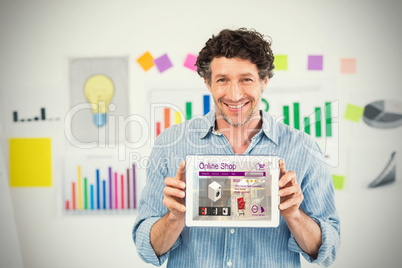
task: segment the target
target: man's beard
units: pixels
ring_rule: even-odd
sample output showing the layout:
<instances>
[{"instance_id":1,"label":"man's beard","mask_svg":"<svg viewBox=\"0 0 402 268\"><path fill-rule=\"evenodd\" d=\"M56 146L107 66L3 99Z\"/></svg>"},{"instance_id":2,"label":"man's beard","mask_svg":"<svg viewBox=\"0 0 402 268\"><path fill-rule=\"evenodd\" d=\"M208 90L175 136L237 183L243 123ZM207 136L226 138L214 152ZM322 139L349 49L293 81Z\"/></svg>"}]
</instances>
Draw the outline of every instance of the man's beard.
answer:
<instances>
[{"instance_id":1,"label":"man's beard","mask_svg":"<svg viewBox=\"0 0 402 268\"><path fill-rule=\"evenodd\" d=\"M221 109L214 98L215 106L224 120L231 126L240 126L244 125L250 121L250 120L253 116L259 109L258 105L255 105L255 107L251 109L245 117L245 119L244 121L236 122L236 123L232 121L230 117L225 114ZM221 104L224 105L226 104ZM222 101L221 103L223 103ZM250 102L251 104L251 101Z\"/></svg>"}]
</instances>

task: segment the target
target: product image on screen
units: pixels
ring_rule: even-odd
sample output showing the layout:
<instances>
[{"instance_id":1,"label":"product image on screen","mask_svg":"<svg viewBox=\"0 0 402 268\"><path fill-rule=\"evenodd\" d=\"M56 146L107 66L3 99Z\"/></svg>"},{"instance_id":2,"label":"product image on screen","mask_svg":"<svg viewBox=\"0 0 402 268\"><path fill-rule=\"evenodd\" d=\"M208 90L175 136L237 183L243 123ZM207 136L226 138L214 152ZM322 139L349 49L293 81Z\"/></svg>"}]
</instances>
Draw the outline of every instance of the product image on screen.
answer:
<instances>
[{"instance_id":1,"label":"product image on screen","mask_svg":"<svg viewBox=\"0 0 402 268\"><path fill-rule=\"evenodd\" d=\"M279 219L278 200L279 158L275 156L247 155L189 155L186 159L186 226L200 226L255 227L274 227L279 225Z\"/></svg>"}]
</instances>

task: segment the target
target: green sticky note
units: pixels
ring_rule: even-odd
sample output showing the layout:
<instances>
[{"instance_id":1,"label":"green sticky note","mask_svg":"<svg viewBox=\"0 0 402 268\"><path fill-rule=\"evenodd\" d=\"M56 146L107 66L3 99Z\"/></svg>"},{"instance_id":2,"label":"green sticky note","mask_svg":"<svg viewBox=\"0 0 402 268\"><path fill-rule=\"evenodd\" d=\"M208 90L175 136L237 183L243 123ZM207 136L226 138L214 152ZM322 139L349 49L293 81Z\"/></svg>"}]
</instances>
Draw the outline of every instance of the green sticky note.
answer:
<instances>
[{"instance_id":1,"label":"green sticky note","mask_svg":"<svg viewBox=\"0 0 402 268\"><path fill-rule=\"evenodd\" d=\"M364 111L364 108L362 107L356 106L351 104L347 104L349 105L347 106L344 118L355 122L359 122L359 121L363 115Z\"/></svg>"},{"instance_id":2,"label":"green sticky note","mask_svg":"<svg viewBox=\"0 0 402 268\"><path fill-rule=\"evenodd\" d=\"M344 186L345 176L337 175L332 175L334 186L335 189L338 190L342 190Z\"/></svg>"},{"instance_id":3,"label":"green sticky note","mask_svg":"<svg viewBox=\"0 0 402 268\"><path fill-rule=\"evenodd\" d=\"M274 63L275 69L273 70L287 70L287 55L275 55L274 58Z\"/></svg>"}]
</instances>

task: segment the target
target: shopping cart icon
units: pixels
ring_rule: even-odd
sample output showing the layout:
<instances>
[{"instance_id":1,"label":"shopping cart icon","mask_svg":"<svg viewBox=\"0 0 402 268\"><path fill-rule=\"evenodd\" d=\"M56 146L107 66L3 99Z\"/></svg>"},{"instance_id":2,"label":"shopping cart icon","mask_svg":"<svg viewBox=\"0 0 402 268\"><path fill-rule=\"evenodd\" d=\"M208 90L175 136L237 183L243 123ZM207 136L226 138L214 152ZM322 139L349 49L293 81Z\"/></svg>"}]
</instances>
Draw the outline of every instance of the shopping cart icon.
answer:
<instances>
[{"instance_id":1,"label":"shopping cart icon","mask_svg":"<svg viewBox=\"0 0 402 268\"><path fill-rule=\"evenodd\" d=\"M245 202L243 197L237 199L237 203L238 211L239 215L245 215Z\"/></svg>"}]
</instances>

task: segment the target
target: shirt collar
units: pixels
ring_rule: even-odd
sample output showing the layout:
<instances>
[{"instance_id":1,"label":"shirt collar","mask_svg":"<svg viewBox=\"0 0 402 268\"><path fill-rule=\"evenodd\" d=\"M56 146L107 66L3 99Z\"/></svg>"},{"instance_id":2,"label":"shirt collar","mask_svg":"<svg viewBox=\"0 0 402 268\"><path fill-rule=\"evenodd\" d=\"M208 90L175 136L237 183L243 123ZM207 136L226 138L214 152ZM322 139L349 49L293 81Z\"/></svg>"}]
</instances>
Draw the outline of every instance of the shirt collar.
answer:
<instances>
[{"instance_id":1,"label":"shirt collar","mask_svg":"<svg viewBox=\"0 0 402 268\"><path fill-rule=\"evenodd\" d=\"M262 131L265 135L268 138L272 141L277 145L278 144L277 129L276 131L277 126L277 122L275 122L274 118L266 112L260 111L262 115L263 124L262 125ZM215 110L212 110L204 116L205 120L206 126L201 132L200 130L200 139L204 138L210 133L212 133L216 135L223 135L216 131L215 128L216 114ZM258 135L259 135L261 131L257 134Z\"/></svg>"}]
</instances>

